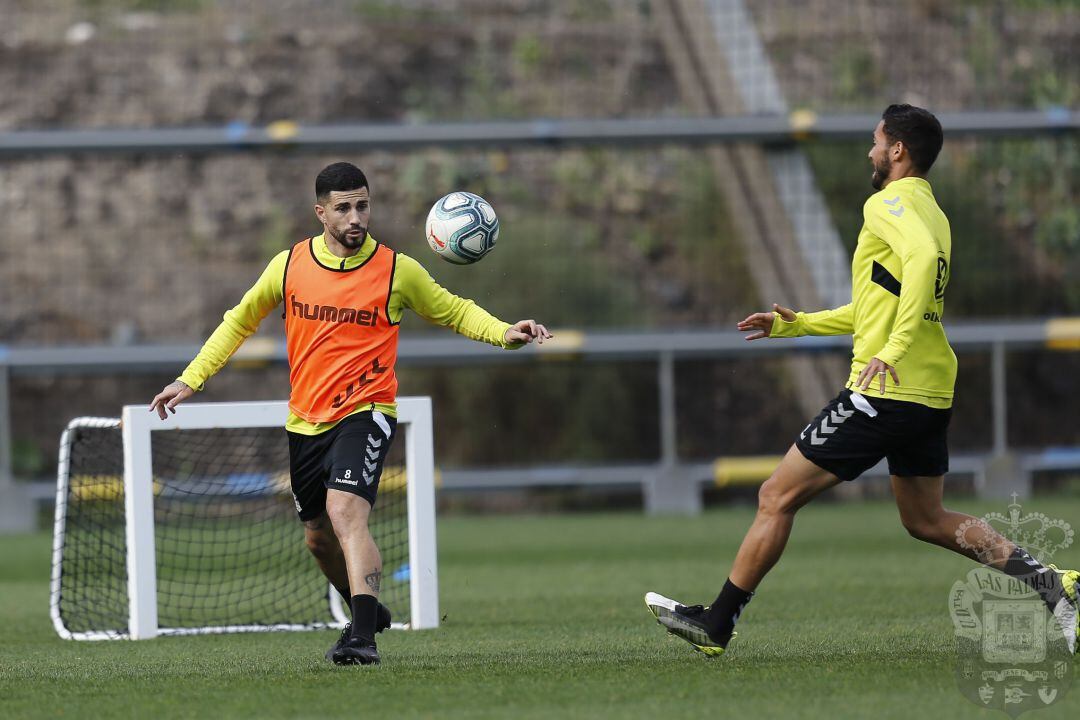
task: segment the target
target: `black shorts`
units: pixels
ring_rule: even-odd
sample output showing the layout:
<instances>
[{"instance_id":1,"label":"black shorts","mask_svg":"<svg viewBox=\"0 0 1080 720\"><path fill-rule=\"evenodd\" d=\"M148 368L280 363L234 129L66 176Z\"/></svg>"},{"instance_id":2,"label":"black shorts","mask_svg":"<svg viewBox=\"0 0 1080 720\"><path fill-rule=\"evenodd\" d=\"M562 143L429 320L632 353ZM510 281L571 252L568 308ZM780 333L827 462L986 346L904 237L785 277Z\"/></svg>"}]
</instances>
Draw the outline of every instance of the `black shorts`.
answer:
<instances>
[{"instance_id":1,"label":"black shorts","mask_svg":"<svg viewBox=\"0 0 1080 720\"><path fill-rule=\"evenodd\" d=\"M853 480L879 462L883 457L887 459L890 474L904 477L944 475L948 470L947 430L951 416L951 409L935 409L913 402L868 397L844 389L802 432L795 444L807 459L843 480Z\"/></svg>"},{"instance_id":2,"label":"black shorts","mask_svg":"<svg viewBox=\"0 0 1080 720\"><path fill-rule=\"evenodd\" d=\"M327 489L331 488L361 496L374 506L383 466L396 431L396 420L377 411L367 411L348 416L328 431L312 436L288 432L292 491L297 511L302 521L312 520L324 513Z\"/></svg>"}]
</instances>

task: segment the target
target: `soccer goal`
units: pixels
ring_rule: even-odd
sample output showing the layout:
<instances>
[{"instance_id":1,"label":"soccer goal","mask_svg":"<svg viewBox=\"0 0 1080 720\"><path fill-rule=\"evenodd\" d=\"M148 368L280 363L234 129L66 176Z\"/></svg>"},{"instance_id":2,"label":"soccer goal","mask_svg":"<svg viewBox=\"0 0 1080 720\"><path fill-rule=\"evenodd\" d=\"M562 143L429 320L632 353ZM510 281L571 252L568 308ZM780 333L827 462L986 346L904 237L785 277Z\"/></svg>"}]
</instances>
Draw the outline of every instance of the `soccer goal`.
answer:
<instances>
[{"instance_id":1,"label":"soccer goal","mask_svg":"<svg viewBox=\"0 0 1080 720\"><path fill-rule=\"evenodd\" d=\"M342 626L350 618L336 591L329 586L305 547L302 523L297 519L289 481L287 437L283 427L289 410L284 402L182 404L165 422L142 406L124 406L122 418L76 418L65 429L60 443L50 606L54 628L63 639L150 639L156 636L237 632L305 630ZM391 608L396 628L436 628L439 622L435 530L432 416L430 397L398 399L399 436L386 461L370 528L384 557L381 601Z\"/></svg>"}]
</instances>

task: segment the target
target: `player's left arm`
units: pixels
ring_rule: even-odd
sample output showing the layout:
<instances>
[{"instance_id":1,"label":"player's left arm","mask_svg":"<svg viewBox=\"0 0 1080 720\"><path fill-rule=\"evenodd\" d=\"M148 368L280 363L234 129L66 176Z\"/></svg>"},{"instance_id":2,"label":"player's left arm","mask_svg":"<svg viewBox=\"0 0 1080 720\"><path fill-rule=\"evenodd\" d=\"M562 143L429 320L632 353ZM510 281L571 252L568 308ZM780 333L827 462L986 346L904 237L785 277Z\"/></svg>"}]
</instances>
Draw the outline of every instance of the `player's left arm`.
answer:
<instances>
[{"instance_id":1,"label":"player's left arm","mask_svg":"<svg viewBox=\"0 0 1080 720\"><path fill-rule=\"evenodd\" d=\"M877 378L882 394L885 389L885 373L889 373L897 386L900 382L895 367L907 354L926 309L933 297L938 258L937 245L929 229L914 210L900 205L888 206L880 196L874 196L867 204L864 215L869 230L883 240L900 259L902 271L901 291L893 326L885 346L873 357L857 378L856 385L864 390Z\"/></svg>"},{"instance_id":2,"label":"player's left arm","mask_svg":"<svg viewBox=\"0 0 1080 720\"><path fill-rule=\"evenodd\" d=\"M455 295L437 283L420 263L408 256L398 253L392 292L399 295L402 307L407 307L430 322L448 327L469 338L507 349L517 349L536 340L539 344L553 336L544 325L530 319L510 324L495 317L471 300Z\"/></svg>"}]
</instances>

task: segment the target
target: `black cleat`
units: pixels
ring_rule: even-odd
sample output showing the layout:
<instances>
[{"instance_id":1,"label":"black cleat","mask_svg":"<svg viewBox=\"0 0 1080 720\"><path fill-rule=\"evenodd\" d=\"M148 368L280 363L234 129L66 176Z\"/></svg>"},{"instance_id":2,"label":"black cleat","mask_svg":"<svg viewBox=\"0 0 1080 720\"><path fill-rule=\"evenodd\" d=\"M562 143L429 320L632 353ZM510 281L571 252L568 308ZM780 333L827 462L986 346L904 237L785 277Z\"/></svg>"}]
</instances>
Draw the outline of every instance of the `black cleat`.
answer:
<instances>
[{"instance_id":1,"label":"black cleat","mask_svg":"<svg viewBox=\"0 0 1080 720\"><path fill-rule=\"evenodd\" d=\"M665 627L668 633L687 642L696 650L710 657L715 657L724 653L727 645L736 633L720 641L710 638L704 617L708 609L700 605L687 606L656 593L650 592L645 595L646 605L659 624Z\"/></svg>"},{"instance_id":2,"label":"black cleat","mask_svg":"<svg viewBox=\"0 0 1080 720\"><path fill-rule=\"evenodd\" d=\"M379 602L376 623L375 632L379 633L387 629L391 626L392 619L390 610L384 605ZM325 652L325 658L330 661L333 661L333 656L345 643L351 635L351 623L347 623L342 630L338 640Z\"/></svg>"},{"instance_id":3,"label":"black cleat","mask_svg":"<svg viewBox=\"0 0 1080 720\"><path fill-rule=\"evenodd\" d=\"M355 637L350 637L332 654L332 661L337 665L376 665L380 663L380 657L375 642Z\"/></svg>"}]
</instances>

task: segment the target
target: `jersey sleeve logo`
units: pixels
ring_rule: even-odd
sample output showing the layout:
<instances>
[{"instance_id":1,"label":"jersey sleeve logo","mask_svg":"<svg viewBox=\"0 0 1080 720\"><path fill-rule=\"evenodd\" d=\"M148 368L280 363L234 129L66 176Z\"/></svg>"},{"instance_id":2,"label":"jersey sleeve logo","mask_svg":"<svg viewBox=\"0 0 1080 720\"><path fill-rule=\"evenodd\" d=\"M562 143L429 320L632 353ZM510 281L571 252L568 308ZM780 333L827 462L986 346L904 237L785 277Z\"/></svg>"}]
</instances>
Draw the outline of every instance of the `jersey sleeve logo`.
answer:
<instances>
[{"instance_id":1,"label":"jersey sleeve logo","mask_svg":"<svg viewBox=\"0 0 1080 720\"><path fill-rule=\"evenodd\" d=\"M901 217L904 212L904 207L898 204L901 198L898 194L897 196L890 200L886 199L882 201L887 205L894 206L893 209L888 210L889 213L897 217Z\"/></svg>"}]
</instances>

